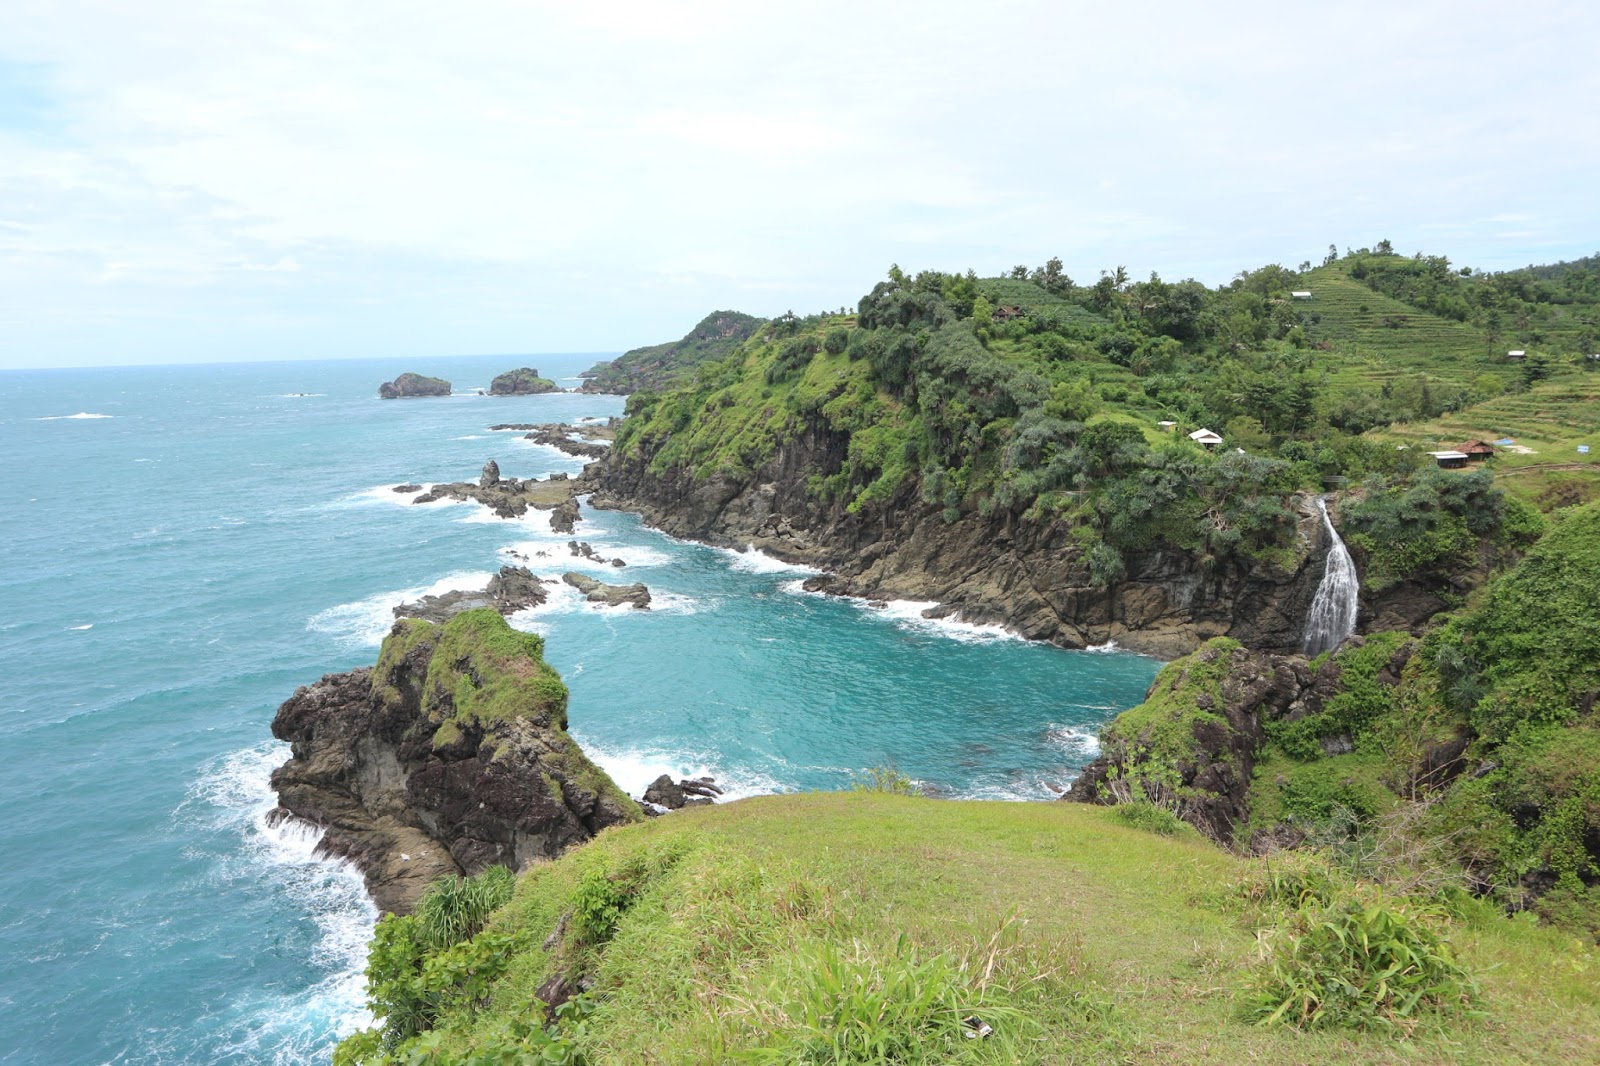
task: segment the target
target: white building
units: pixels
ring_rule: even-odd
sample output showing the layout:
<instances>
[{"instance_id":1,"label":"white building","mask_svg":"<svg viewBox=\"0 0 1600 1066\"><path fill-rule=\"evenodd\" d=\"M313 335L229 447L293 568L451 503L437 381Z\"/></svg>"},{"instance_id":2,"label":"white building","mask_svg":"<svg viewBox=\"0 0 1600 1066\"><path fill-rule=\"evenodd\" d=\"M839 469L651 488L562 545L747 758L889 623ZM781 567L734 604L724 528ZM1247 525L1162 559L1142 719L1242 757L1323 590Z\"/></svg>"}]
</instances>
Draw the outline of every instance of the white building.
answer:
<instances>
[{"instance_id":1,"label":"white building","mask_svg":"<svg viewBox=\"0 0 1600 1066\"><path fill-rule=\"evenodd\" d=\"M1222 436L1206 428L1202 428L1188 434L1189 439L1205 447L1215 447L1223 443Z\"/></svg>"}]
</instances>

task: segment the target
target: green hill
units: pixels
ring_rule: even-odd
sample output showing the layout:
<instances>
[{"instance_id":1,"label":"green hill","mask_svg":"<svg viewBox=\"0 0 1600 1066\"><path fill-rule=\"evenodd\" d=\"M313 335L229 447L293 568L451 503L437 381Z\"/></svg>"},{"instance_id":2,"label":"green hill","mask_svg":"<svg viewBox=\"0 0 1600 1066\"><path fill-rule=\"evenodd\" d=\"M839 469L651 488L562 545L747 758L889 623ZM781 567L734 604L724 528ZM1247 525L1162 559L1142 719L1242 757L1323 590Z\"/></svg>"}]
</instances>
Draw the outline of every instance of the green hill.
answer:
<instances>
[{"instance_id":1,"label":"green hill","mask_svg":"<svg viewBox=\"0 0 1600 1066\"><path fill-rule=\"evenodd\" d=\"M761 325L762 319L732 311L717 311L707 316L682 338L676 341L630 350L615 360L598 363L581 375L585 380L579 392L628 394L645 389L658 389L682 379L703 363L726 357Z\"/></svg>"}]
</instances>

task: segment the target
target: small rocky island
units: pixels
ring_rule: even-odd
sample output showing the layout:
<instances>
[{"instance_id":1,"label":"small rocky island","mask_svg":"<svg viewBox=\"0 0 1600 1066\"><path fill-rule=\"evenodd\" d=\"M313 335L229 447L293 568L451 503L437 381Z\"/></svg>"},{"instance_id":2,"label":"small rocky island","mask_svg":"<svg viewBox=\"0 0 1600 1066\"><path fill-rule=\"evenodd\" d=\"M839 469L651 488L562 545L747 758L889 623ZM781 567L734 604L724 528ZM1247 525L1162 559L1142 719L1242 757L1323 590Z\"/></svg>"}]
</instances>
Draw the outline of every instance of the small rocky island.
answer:
<instances>
[{"instance_id":1,"label":"small rocky island","mask_svg":"<svg viewBox=\"0 0 1600 1066\"><path fill-rule=\"evenodd\" d=\"M413 500L413 504L426 504L445 499L480 502L502 518L521 518L531 508L551 511L550 527L554 532L571 533L580 517L576 496L582 483L559 472L544 480L532 479L502 478L497 461L491 458L484 464L478 483L464 482L433 485L425 491L418 484L405 484L394 487L396 493L419 493Z\"/></svg>"},{"instance_id":2,"label":"small rocky island","mask_svg":"<svg viewBox=\"0 0 1600 1066\"><path fill-rule=\"evenodd\" d=\"M411 398L418 397L447 396L452 394L452 386L450 382L443 379L407 372L400 375L392 381L383 383L379 386L378 394L381 399Z\"/></svg>"},{"instance_id":3,"label":"small rocky island","mask_svg":"<svg viewBox=\"0 0 1600 1066\"><path fill-rule=\"evenodd\" d=\"M492 396L504 396L534 395L565 391L552 380L541 376L536 368L523 367L497 375L492 381L489 391Z\"/></svg>"},{"instance_id":4,"label":"small rocky island","mask_svg":"<svg viewBox=\"0 0 1600 1066\"><path fill-rule=\"evenodd\" d=\"M271 776L280 804L271 817L306 821L327 830L318 849L324 854L349 859L361 869L374 901L385 911L409 914L423 890L441 875L474 875L497 863L516 870L533 860L554 857L608 827L642 819L645 813L583 754L566 730L568 693L559 676L542 658L543 638L513 630L494 609L459 612L441 625L401 618L384 641L376 666L325 677L296 691L279 709L272 725L273 736L292 744L292 757Z\"/></svg>"}]
</instances>

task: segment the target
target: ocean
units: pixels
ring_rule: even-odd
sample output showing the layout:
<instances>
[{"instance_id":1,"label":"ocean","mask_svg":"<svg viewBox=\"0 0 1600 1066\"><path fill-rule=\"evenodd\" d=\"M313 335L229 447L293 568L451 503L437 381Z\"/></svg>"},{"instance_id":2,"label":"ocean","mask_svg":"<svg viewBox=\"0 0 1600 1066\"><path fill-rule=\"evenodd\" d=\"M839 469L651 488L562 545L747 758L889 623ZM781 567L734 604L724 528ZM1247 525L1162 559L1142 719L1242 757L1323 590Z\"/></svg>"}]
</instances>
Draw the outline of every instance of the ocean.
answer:
<instances>
[{"instance_id":1,"label":"ocean","mask_svg":"<svg viewBox=\"0 0 1600 1066\"><path fill-rule=\"evenodd\" d=\"M502 564L521 563L548 577L574 568L652 588L654 610L592 607L564 585L512 624L545 634L547 656L571 688L570 729L587 751L635 796L658 773L713 775L732 798L773 791L846 788L861 771L891 764L940 796L1048 801L1095 752L1098 727L1141 698L1159 663L1123 652L1070 652L1024 642L997 628L922 620L920 603L880 608L803 592L804 572L764 556L673 541L628 514L585 510L576 537L627 568L585 568L540 512L508 522L473 504L412 505L393 485L472 480L491 456L508 477L579 471L583 462L487 426L500 422L567 422L621 414L621 398L572 394L497 399L473 394L496 373L528 362L570 386L595 355L384 361L338 361L0 372L0 452L5 458L0 618L0 1063L325 1063L337 1038L364 1023L361 971L374 911L352 869L315 858L315 832L266 826L269 773L288 753L268 730L275 708L301 684L372 661L397 604L429 592L481 586ZM380 402L376 386L404 369L453 380L454 397Z\"/></svg>"}]
</instances>

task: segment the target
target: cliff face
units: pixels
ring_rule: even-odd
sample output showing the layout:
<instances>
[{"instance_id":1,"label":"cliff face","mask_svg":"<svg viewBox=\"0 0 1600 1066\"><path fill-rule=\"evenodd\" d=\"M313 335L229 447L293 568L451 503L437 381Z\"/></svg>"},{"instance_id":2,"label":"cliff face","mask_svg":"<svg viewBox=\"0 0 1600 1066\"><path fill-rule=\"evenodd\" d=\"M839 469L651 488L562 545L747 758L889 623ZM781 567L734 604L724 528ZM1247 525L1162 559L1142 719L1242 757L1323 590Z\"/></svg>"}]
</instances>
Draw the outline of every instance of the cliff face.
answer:
<instances>
[{"instance_id":1,"label":"cliff face","mask_svg":"<svg viewBox=\"0 0 1600 1066\"><path fill-rule=\"evenodd\" d=\"M582 752L566 732L566 689L543 659L541 638L511 630L492 608L460 613L441 626L410 618L397 621L374 667L329 676L299 690L280 707L272 726L274 736L292 743L292 757L271 778L280 800L279 817L295 817L325 827L324 852L356 861L378 906L387 911L408 913L425 886L443 874L475 874L496 863L516 869L534 859L553 857L611 825L637 820L643 813Z\"/></svg>"},{"instance_id":2,"label":"cliff face","mask_svg":"<svg viewBox=\"0 0 1600 1066\"><path fill-rule=\"evenodd\" d=\"M809 491L808 479L840 470L850 438L814 426L795 435L750 477L698 476L684 468L651 471L652 454L644 447L607 456L587 470L596 506L639 511L651 524L674 536L736 548L752 546L789 561L817 566L831 573L808 584L812 589L866 597L939 601L938 611L978 624L1000 623L1027 637L1074 649L1114 641L1125 648L1166 658L1186 654L1213 636L1230 636L1253 648L1288 652L1298 649L1328 548L1312 499L1300 500L1295 557L1282 564L1238 556L1220 559L1160 546L1128 555L1126 575L1106 589L1094 586L1085 556L1065 523L967 513L948 523L939 508L921 502L914 479L891 500L852 512ZM1392 629L1416 626L1438 609L1438 602L1402 584L1363 604L1362 621L1380 618Z\"/></svg>"}]
</instances>

